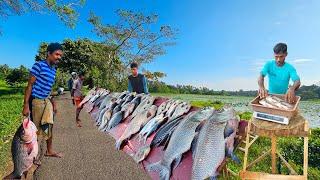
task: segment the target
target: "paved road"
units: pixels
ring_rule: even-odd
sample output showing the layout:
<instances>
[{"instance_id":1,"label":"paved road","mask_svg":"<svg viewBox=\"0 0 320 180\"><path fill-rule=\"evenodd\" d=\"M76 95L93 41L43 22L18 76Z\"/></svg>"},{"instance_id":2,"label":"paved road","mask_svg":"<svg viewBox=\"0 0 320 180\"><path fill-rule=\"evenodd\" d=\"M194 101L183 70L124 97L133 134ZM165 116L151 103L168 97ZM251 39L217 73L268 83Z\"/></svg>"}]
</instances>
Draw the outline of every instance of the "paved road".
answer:
<instances>
[{"instance_id":1,"label":"paved road","mask_svg":"<svg viewBox=\"0 0 320 180\"><path fill-rule=\"evenodd\" d=\"M115 142L113 138L105 134L98 131L93 125L89 115L85 111L81 112L82 128L76 127L74 119L75 114L75 110L71 103L69 94L66 94L57 99L58 111L54 126L54 150L64 153L64 157L60 159L43 157L42 166L38 168L34 176L35 179L84 179L140 179L150 179L148 175L141 169L137 165L131 158L123 152L115 150Z\"/></svg>"}]
</instances>

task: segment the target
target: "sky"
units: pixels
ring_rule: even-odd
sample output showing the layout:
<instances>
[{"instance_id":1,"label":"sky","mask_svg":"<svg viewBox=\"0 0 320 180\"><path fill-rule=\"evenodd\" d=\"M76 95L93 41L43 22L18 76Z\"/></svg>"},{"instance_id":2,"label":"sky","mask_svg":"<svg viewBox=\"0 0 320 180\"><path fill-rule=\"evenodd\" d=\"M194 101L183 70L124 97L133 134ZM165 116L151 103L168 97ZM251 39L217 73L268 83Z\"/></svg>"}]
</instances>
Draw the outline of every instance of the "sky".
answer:
<instances>
[{"instance_id":1,"label":"sky","mask_svg":"<svg viewBox=\"0 0 320 180\"><path fill-rule=\"evenodd\" d=\"M227 1L207 0L198 1L194 0L87 0L85 6L79 9L80 16L75 29L67 28L54 14L44 14L28 13L21 16L12 16L0 22L1 29L3 34L0 38L0 64L7 64L12 67L24 65L30 68L34 62L35 55L41 42L60 42L64 39L68 38L72 39L87 38L98 41L103 41L93 31L92 27L87 21L90 10L101 16L104 23L115 23L117 19L115 12L118 9L126 9L136 11L141 11L145 13L155 13L159 15L158 25L169 25L179 30L175 46L168 47L165 55L156 58L152 63L144 65L145 69L152 71L161 71L168 75L161 80L169 84L188 84L200 87L206 87L217 90L256 90L259 72L264 63L273 58L273 46L278 42L284 42L288 44L288 56L286 61L294 65L304 85L310 85L320 81L320 10L320 1L314 0L305 1L301 0L265 0L261 1L243 0L231 0Z\"/></svg>"}]
</instances>

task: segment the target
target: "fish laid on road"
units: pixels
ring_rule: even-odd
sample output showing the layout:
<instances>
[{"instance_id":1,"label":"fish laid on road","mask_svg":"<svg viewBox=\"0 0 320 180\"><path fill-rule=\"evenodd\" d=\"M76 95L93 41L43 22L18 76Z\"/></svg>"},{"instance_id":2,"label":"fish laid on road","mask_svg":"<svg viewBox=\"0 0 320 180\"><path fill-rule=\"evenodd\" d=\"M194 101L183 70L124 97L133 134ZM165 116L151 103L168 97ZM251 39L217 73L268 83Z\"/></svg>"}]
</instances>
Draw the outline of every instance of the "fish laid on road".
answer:
<instances>
[{"instance_id":1,"label":"fish laid on road","mask_svg":"<svg viewBox=\"0 0 320 180\"><path fill-rule=\"evenodd\" d=\"M204 124L201 128L197 140L195 148L193 151L193 153L192 180L202 180L211 177L216 177L216 171L221 163L225 157L225 148L224 131L227 121L234 119L236 119L236 113L232 108L228 107L229 108L224 108L220 111L215 111L210 117Z\"/></svg>"},{"instance_id":2,"label":"fish laid on road","mask_svg":"<svg viewBox=\"0 0 320 180\"><path fill-rule=\"evenodd\" d=\"M31 167L38 153L38 151L37 134L36 136L37 129L35 125L32 121L27 118L26 117L23 121L23 122L19 128L17 130L13 138L11 149L13 163L14 165L14 169L12 173L3 179L20 179L24 173L25 177L28 171Z\"/></svg>"},{"instance_id":3,"label":"fish laid on road","mask_svg":"<svg viewBox=\"0 0 320 180\"><path fill-rule=\"evenodd\" d=\"M153 118L143 127L139 133L139 138L140 140L144 140L144 144L145 143L148 137L152 133L161 125L164 120L165 122L166 117L164 117L164 114L161 114L157 115Z\"/></svg>"},{"instance_id":4,"label":"fish laid on road","mask_svg":"<svg viewBox=\"0 0 320 180\"><path fill-rule=\"evenodd\" d=\"M175 107L175 111L170 115L172 116L169 116L169 120L171 120L179 117L188 112L189 112L190 108L191 110L191 105L188 103L184 102L179 104L178 104L176 108Z\"/></svg>"},{"instance_id":5,"label":"fish laid on road","mask_svg":"<svg viewBox=\"0 0 320 180\"><path fill-rule=\"evenodd\" d=\"M141 147L133 157L133 158L137 163L143 161L148 155L152 147L153 148L162 145L169 141L170 137L176 128L183 118L181 117L170 121L168 121L160 127L158 131L157 131L150 144L145 146Z\"/></svg>"},{"instance_id":6,"label":"fish laid on road","mask_svg":"<svg viewBox=\"0 0 320 180\"><path fill-rule=\"evenodd\" d=\"M140 113L135 116L129 123L127 127L121 137L117 140L116 144L116 148L119 150L120 149L123 142L127 140L133 135L140 131L141 128L151 119L155 116L157 110L157 106L153 105L150 108L146 109Z\"/></svg>"},{"instance_id":7,"label":"fish laid on road","mask_svg":"<svg viewBox=\"0 0 320 180\"><path fill-rule=\"evenodd\" d=\"M143 97L142 95L141 102L138 106L137 106L132 114L132 117L134 117L138 114L150 108L155 100L155 98L153 96L149 95L144 95Z\"/></svg>"},{"instance_id":8,"label":"fish laid on road","mask_svg":"<svg viewBox=\"0 0 320 180\"><path fill-rule=\"evenodd\" d=\"M191 112L191 115L181 121L173 133L171 137L167 148L161 161L147 166L148 171L155 171L159 172L160 179L169 180L171 173L171 166L174 161L173 168L176 168L179 164L182 158L182 155L190 149L193 140L195 135L197 134L196 130L199 125L202 121L207 120L212 114L214 110L210 108L205 108L197 112Z\"/></svg>"}]
</instances>

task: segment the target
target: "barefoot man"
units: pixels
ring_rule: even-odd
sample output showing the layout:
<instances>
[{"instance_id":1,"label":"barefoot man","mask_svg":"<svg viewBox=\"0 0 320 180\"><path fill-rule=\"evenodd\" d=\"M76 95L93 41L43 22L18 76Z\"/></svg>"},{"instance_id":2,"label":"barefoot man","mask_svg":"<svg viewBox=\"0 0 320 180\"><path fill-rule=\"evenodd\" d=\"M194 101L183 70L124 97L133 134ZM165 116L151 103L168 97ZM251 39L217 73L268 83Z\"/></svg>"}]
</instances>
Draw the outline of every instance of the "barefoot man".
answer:
<instances>
[{"instance_id":1,"label":"barefoot man","mask_svg":"<svg viewBox=\"0 0 320 180\"><path fill-rule=\"evenodd\" d=\"M74 99L74 100L76 107L76 123L78 127L81 127L81 123L80 125L81 120L79 119L79 115L83 107L79 105L83 99L84 97L82 92L82 88L84 79L85 76L83 72L81 72L76 80L74 81L73 86L71 91L71 95Z\"/></svg>"},{"instance_id":2,"label":"barefoot man","mask_svg":"<svg viewBox=\"0 0 320 180\"><path fill-rule=\"evenodd\" d=\"M284 43L278 43L274 48L274 55L275 59L267 62L264 66L260 74L258 82L259 88L259 94L260 98L264 98L269 95L267 93L274 94L285 94L286 101L290 103L294 103L296 99L295 92L300 86L300 79L297 73L295 68L290 64L284 61L287 55L287 45ZM268 75L269 81L269 93L266 89L264 85L264 77ZM289 86L289 82L290 79L295 83L291 86Z\"/></svg>"},{"instance_id":3,"label":"barefoot man","mask_svg":"<svg viewBox=\"0 0 320 180\"><path fill-rule=\"evenodd\" d=\"M62 154L53 152L52 141L53 116L56 111L56 106L52 99L49 98L52 90L52 87L55 81L56 71L56 65L61 58L63 54L62 50L62 46L58 43L50 43L47 48L47 55L46 59L36 62L33 66L30 71L30 76L24 97L23 116L30 116L31 120L34 122L37 127L38 131L39 152L35 164L40 165L40 161L44 152L43 144L46 139L47 149L45 156L56 157L61 158Z\"/></svg>"}]
</instances>

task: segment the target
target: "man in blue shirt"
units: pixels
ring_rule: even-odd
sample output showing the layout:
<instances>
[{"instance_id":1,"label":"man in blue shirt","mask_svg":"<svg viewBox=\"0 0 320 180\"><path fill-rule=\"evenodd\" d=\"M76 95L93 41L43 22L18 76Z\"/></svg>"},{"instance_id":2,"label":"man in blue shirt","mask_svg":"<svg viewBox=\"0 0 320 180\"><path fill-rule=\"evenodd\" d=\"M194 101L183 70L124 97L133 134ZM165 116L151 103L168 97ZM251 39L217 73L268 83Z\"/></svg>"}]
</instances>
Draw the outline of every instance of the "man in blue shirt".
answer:
<instances>
[{"instance_id":1,"label":"man in blue shirt","mask_svg":"<svg viewBox=\"0 0 320 180\"><path fill-rule=\"evenodd\" d=\"M136 62L132 62L130 66L132 74L128 78L128 91L131 92L136 92L138 94L143 93L148 94L148 90L147 83L145 76L143 74L139 74L138 71L138 64Z\"/></svg>"},{"instance_id":2,"label":"man in blue shirt","mask_svg":"<svg viewBox=\"0 0 320 180\"><path fill-rule=\"evenodd\" d=\"M47 59L39 61L34 64L30 71L30 76L24 97L24 104L22 114L25 116L30 116L31 119L37 127L38 131L39 152L35 163L40 165L40 160L43 154L43 141L46 140L47 144L47 151L45 156L58 157L58 158L62 157L61 153L57 153L53 151L52 144L52 138L53 116L56 111L56 107L54 101L49 97L51 94L52 88L55 81L56 73L56 65L61 58L63 54L62 50L62 46L58 43L50 43L47 48Z\"/></svg>"},{"instance_id":3,"label":"man in blue shirt","mask_svg":"<svg viewBox=\"0 0 320 180\"><path fill-rule=\"evenodd\" d=\"M285 62L285 58L287 57L287 45L284 43L278 43L274 48L274 55L275 59L267 62L264 66L260 73L258 82L259 88L259 94L260 98L264 98L269 95L267 93L274 94L285 94L285 98L287 102L292 103L296 100L295 92L300 86L300 78L297 73L295 68L289 63ZM264 77L268 75L269 81L269 93L266 89L264 85ZM291 87L289 85L290 78L294 83Z\"/></svg>"}]
</instances>

